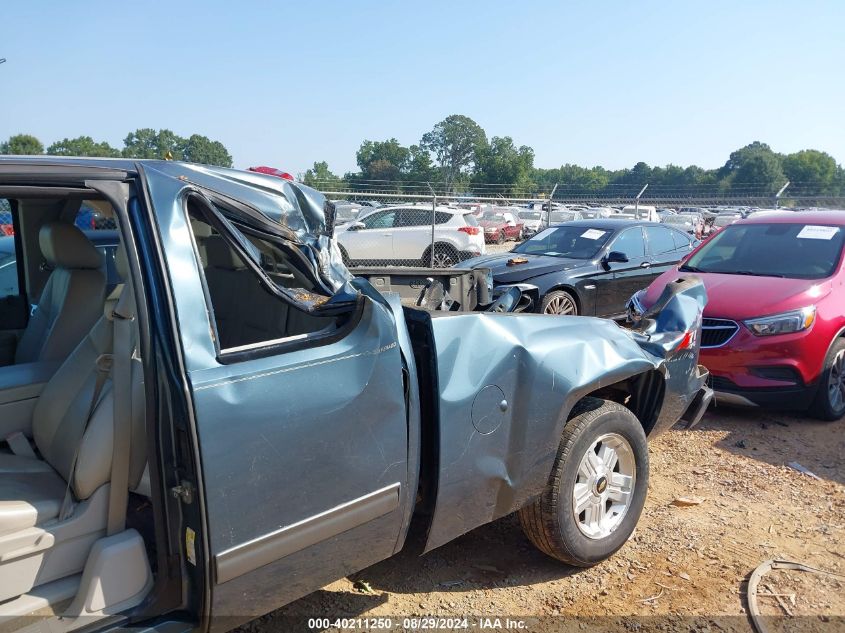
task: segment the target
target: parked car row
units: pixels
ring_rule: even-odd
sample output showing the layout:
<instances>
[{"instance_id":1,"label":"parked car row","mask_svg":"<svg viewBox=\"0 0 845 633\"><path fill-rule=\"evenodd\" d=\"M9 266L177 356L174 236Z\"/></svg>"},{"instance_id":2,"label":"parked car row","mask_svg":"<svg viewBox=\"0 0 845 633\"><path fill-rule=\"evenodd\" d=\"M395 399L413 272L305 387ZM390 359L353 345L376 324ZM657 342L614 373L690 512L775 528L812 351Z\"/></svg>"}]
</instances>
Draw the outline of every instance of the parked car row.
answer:
<instances>
[{"instance_id":1,"label":"parked car row","mask_svg":"<svg viewBox=\"0 0 845 633\"><path fill-rule=\"evenodd\" d=\"M708 292L702 331L702 362L709 370L718 401L735 404L806 410L823 419L837 419L845 415L845 267L842 248L845 243L845 213L833 211L778 212L754 210L744 217L727 210L713 216L709 238L700 243L703 219L686 208L683 213L666 215L662 224L630 220L577 220L546 228L506 253L491 254L466 261L460 265L492 269L494 286L521 283L538 287L540 299L535 311L552 314L639 318L652 307L667 285L687 273L700 276Z\"/></svg>"}]
</instances>

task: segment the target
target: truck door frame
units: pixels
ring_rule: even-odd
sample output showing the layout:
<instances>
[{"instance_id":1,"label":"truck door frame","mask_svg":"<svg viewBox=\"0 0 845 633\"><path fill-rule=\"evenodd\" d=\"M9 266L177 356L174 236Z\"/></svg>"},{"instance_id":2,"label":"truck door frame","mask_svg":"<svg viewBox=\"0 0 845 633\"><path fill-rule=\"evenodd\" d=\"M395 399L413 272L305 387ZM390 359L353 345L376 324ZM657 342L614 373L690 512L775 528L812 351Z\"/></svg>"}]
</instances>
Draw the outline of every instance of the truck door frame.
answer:
<instances>
[{"instance_id":1,"label":"truck door frame","mask_svg":"<svg viewBox=\"0 0 845 633\"><path fill-rule=\"evenodd\" d=\"M248 620L319 588L328 582L388 557L402 547L415 495L416 476L412 476L413 440L409 434L407 387L407 368L401 330L396 326L397 315L379 295L361 296L370 317L376 314L366 327L365 343L390 340L375 350L356 352L341 358L380 356L383 369L372 381L377 387L373 394L384 401L385 420L397 426L388 436L383 432L373 447L392 460L379 476L393 479L384 486L377 485L380 478L373 476L373 489L340 503L326 501L320 512L310 512L296 521L279 514L279 505L269 506L267 511L256 515L262 525L247 524L247 518L234 512L229 517L229 528L220 521L225 518L215 488L227 466L207 452L212 441L210 431L203 432L204 418L209 416L209 402L203 403L199 395L221 389L226 395L220 402L223 407L243 385L254 385L272 373L259 369L259 364L296 363L294 355L304 353L319 357L319 350L330 349L334 342L290 351L279 348L268 354L258 354L253 358L224 363L211 337L211 314L204 291L196 286L188 292L183 286L203 278L203 273L188 220L184 197L187 191L199 192L190 183L159 174L151 188L152 203L162 234L169 236L165 248L166 268L179 270L179 280L175 282L171 271L171 282L183 285L182 292L176 287L173 298L177 313L191 314L191 324L180 318L182 346L191 348L186 355L186 372L203 468L202 476L207 513L206 522L211 593L207 613L227 616L225 627L233 626L235 622ZM351 548L342 546L343 538L358 528L351 526L330 534L308 529L320 521L331 522L338 512L350 508L345 502L354 503L365 518L374 503L383 510L390 503L381 529L369 528L374 538L367 547ZM303 560L294 561L301 583L286 583L289 595L254 574L283 573L281 564L310 549L313 568L303 566ZM244 606L244 583L272 590L274 603L253 591L250 606ZM312 548L324 545L331 551L320 564ZM317 539L309 544L309 538L290 540L291 528ZM354 328L351 334L340 339L350 345L359 328ZM249 438L241 431L242 450L248 450ZM295 399L275 400L277 406L293 404ZM221 419L210 423L219 430L226 428ZM234 604L245 610L239 613L227 612ZM233 524L243 519L246 528L238 530ZM250 529L256 532L251 537L237 536L238 531L246 534ZM316 360L301 367L316 367L324 362ZM333 575L324 579L318 571L326 572L327 566ZM342 493L340 482L331 482L331 487ZM271 478L267 485L279 487L280 482ZM210 482L209 477L216 468L219 476ZM256 492L248 484L241 492ZM286 370L281 367L274 370L281 376ZM247 515L255 505L243 508ZM285 458L279 456L276 463L285 463ZM297 543L304 544L305 549L296 549ZM345 415L355 421L354 412ZM338 563L338 569L332 570L332 563ZM350 560L341 560L347 552ZM361 522L360 527L365 528L369 523ZM266 420L261 430L267 431ZM294 550L285 553L291 544ZM214 616L209 624L214 627ZM305 471L299 470L299 479ZM295 506L282 504L289 509Z\"/></svg>"}]
</instances>

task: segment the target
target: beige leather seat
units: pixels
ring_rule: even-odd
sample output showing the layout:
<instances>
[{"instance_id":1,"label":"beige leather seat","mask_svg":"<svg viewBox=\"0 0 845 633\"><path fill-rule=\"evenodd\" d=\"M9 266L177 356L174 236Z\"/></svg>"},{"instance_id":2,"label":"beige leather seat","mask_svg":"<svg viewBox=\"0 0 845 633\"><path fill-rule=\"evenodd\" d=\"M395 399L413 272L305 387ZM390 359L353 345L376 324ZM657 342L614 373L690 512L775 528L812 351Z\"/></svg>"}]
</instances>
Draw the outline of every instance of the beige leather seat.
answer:
<instances>
[{"instance_id":1,"label":"beige leather seat","mask_svg":"<svg viewBox=\"0 0 845 633\"><path fill-rule=\"evenodd\" d=\"M205 274L220 338L220 344L222 349L318 331L331 324L333 319L326 317L315 317L295 308L269 292L261 285L256 276L244 263L222 237L214 235L201 240L206 263Z\"/></svg>"},{"instance_id":2,"label":"beige leather seat","mask_svg":"<svg viewBox=\"0 0 845 633\"><path fill-rule=\"evenodd\" d=\"M60 361L67 357L100 317L105 296L106 280L101 270L103 258L87 237L74 225L57 221L45 224L39 231L39 244L44 259L54 268L43 290L37 306L17 346L15 364L41 361Z\"/></svg>"},{"instance_id":3,"label":"beige leather seat","mask_svg":"<svg viewBox=\"0 0 845 633\"><path fill-rule=\"evenodd\" d=\"M112 350L112 321L104 315L101 302L100 318L47 383L35 407L32 423L33 439L41 458L0 453L0 601L20 595L34 587L82 571L92 544L106 532L114 430L111 379L106 380L87 427L86 422L95 390L97 357ZM132 448L129 467L129 488L134 489L141 479L145 464L143 376L140 362L132 360L132 419L123 422L130 425ZM68 517L59 517L69 478L74 501L73 510ZM126 279L125 257L118 251L117 261L119 274ZM110 315L118 297L113 295L106 303L105 314ZM73 469L74 455L78 449L79 454Z\"/></svg>"}]
</instances>

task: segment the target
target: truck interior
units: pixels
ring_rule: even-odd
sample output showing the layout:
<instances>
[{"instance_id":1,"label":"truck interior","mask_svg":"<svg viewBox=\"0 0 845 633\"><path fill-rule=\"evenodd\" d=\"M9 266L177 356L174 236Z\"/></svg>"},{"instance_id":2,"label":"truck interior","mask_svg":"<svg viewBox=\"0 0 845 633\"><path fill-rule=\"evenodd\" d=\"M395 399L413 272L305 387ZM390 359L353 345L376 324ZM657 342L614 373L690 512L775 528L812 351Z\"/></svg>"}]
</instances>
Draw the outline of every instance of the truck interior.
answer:
<instances>
[{"instance_id":1,"label":"truck interior","mask_svg":"<svg viewBox=\"0 0 845 633\"><path fill-rule=\"evenodd\" d=\"M189 200L188 211L199 264L203 270L209 302L212 309L217 332L216 339L221 352L247 350L251 347L295 338L303 340L335 331L339 324L337 318L317 316L304 309L294 301L285 300L285 296L302 297L312 304L318 305L329 297L319 295L318 289L296 266L290 265L289 258L277 243L254 236L241 234L243 245L252 250L253 261L266 276L265 283L237 252L232 240L225 237L210 223L210 211ZM283 289L291 292L283 297L273 293L273 289Z\"/></svg>"},{"instance_id":2,"label":"truck interior","mask_svg":"<svg viewBox=\"0 0 845 633\"><path fill-rule=\"evenodd\" d=\"M131 276L114 208L106 198L87 188L55 187L5 188L0 184L0 198L11 211L0 251L5 253L0 299L0 625L6 630L39 630L47 619L52 631L74 630L119 616L147 613L164 579L163 568L181 580L185 558L182 523L161 509L178 503L151 485L148 446L154 446L147 408L151 401L140 350ZM215 211L188 199L186 206L199 265L202 271L220 355L249 352L252 348L335 335L355 312L350 309L322 317L313 308L328 300L285 250L291 245L245 233L222 235ZM182 601L183 591L166 592Z\"/></svg>"},{"instance_id":3,"label":"truck interior","mask_svg":"<svg viewBox=\"0 0 845 633\"><path fill-rule=\"evenodd\" d=\"M2 239L14 241L14 259L6 258L5 269L14 271L16 278L0 299L0 564L0 621L6 631L43 626L45 617L53 631L72 630L139 606L152 589L157 565L147 448L144 373L138 349L138 319L134 318L134 298L125 253L120 245L111 252L121 282L107 295L109 261L78 226L114 228L114 209L90 190L46 187L0 189L0 196L11 210L12 227Z\"/></svg>"}]
</instances>

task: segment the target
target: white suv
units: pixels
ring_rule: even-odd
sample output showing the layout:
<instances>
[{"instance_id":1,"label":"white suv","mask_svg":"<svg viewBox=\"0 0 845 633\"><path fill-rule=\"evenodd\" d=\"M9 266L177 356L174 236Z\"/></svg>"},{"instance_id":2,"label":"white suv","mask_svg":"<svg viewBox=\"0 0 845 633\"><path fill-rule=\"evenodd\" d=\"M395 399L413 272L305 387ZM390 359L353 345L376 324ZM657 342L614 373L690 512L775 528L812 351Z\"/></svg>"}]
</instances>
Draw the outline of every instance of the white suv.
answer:
<instances>
[{"instance_id":1,"label":"white suv","mask_svg":"<svg viewBox=\"0 0 845 633\"><path fill-rule=\"evenodd\" d=\"M355 221L336 228L335 235L345 262L349 265L365 266L370 265L403 265L441 268L450 267L461 261L486 253L483 231L470 210L446 207L437 207L433 214L430 205L411 205L376 209ZM432 215L434 216L434 251L432 255Z\"/></svg>"}]
</instances>

